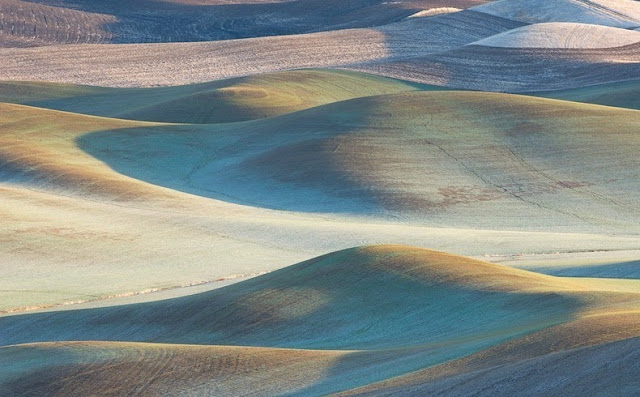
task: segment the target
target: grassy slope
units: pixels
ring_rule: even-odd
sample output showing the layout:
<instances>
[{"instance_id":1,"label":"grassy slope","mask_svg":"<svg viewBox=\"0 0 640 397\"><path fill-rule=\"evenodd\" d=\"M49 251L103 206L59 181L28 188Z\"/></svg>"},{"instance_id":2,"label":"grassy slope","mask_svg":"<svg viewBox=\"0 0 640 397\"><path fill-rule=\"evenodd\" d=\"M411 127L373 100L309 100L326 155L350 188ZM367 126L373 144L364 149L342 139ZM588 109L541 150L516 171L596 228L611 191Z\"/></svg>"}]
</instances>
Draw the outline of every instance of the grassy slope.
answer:
<instances>
[{"instance_id":1,"label":"grassy slope","mask_svg":"<svg viewBox=\"0 0 640 397\"><path fill-rule=\"evenodd\" d=\"M470 356L365 390L379 392L464 394L483 386L486 393L527 390L550 379L554 394L583 394L597 388L632 394L637 390L637 339L623 340L640 335L638 284L634 281L559 279L504 268L436 252L385 246L338 253L300 264L291 276L288 269L225 290L171 301L167 318L164 303L8 319L8 336L58 338L146 339L184 342L261 343L278 346L371 349L366 352L97 342L23 345L0 348L0 356L17 365L0 369L0 389L17 394L55 394L128 393L134 385L139 393L153 395L188 391L221 394L242 391L269 394L286 391L317 394L358 386L476 352ZM9 106L1 128L3 150L0 154L0 179L13 184L1 186L0 212L9 220L8 230L19 224L25 235L4 234L0 242L12 248L1 253L22 272L30 272L11 256L51 258L49 249L73 250L67 262L77 264L79 256L95 257L95 245L106 247L99 260L104 261L120 248L127 261L143 264L123 277L146 278L149 268L165 276L180 272L171 261L186 267L194 256L206 268L213 234L227 250L215 259L245 254L243 261L253 261L257 255L225 231L212 231L223 218L202 220L217 211L237 210L243 214L236 219L252 230L251 213L221 204L210 212L169 215L135 210L109 208L114 203L127 206L138 199L142 206L161 202L181 211L206 202L160 188L137 179L199 193L210 190L208 175L197 177L201 167L216 161L217 144L232 142L233 129L162 126L33 111ZM613 157L622 168L637 169L637 163L629 154L636 150L637 114L563 104L559 112L525 100L498 108L524 122L505 125L474 119L483 127L456 126L478 134L499 129L525 136L508 143L510 162L498 171L493 166L505 152L496 149L494 161L471 157L471 163L460 163L455 150L465 156L474 149L442 147L437 135L435 145L466 174L491 187L482 191L445 187L443 204L457 207L454 216L464 217L464 206L494 199L490 191L496 187L527 205L579 219L573 230L582 230L582 223L619 230L637 222L635 179L605 160ZM322 193L350 200L353 186L374 197L369 210L412 211L442 207L420 197L426 192L414 179L407 188L402 180L426 153L411 146L434 145L430 137L424 141L409 126L437 130L440 126L401 108L409 103L373 99L373 112L355 123L354 132L349 108L329 122L295 114L261 126L249 123L249 133L236 149L261 132L269 133L303 121L294 132L311 135L320 133L319 142L268 151L255 160L256 147L251 148L242 165L287 184L319 175L312 168L330 163L330 176L319 185ZM284 106L266 107L252 83L224 91L180 92L178 100L117 116L162 121L177 121L189 110L189 122L238 121L226 111L241 111L242 118L259 119L320 104L292 106L288 92L270 91ZM175 142L212 150L186 174L156 174L157 157L183 155L170 146ZM580 133L581 148L566 143L576 137L554 138L545 148L554 154L553 159L534 157L542 165L552 164L551 175L519 157L521 146L538 152L541 134ZM449 109L459 97L420 104L432 115L458 113ZM83 107L83 88L62 88L63 102ZM388 131L410 131L411 137L397 148L381 140ZM57 276L47 293L69 296L56 281L74 284L55 265L49 271ZM121 283L115 268L79 268L76 273L115 277ZM227 102L218 115L200 107L201 100L219 100L222 95ZM300 152L307 167L300 172L287 163L287 155ZM610 132L593 126L615 117L613 143L606 142ZM598 183L557 179L560 174L594 176ZM602 155L597 175L580 160ZM145 145L156 132L174 134L154 147ZM185 258L173 256L158 268L151 257L162 257L183 249ZM101 143L121 145L119 128L134 128L121 146L102 147ZM470 324L458 324L452 313L473 313ZM153 95L144 94L114 107L148 102ZM105 158L107 165L86 155L77 144ZM481 142L481 150L505 144L499 139ZM74 197L62 198L29 189L48 189ZM139 164L139 152L153 153L151 163ZM563 323L520 339L516 337L557 322ZM565 116L573 112L591 117L582 123ZM50 222L43 230L31 226L45 215ZM245 200L243 188L232 200L261 205L265 203ZM321 131L338 127L340 135L326 137ZM283 198L291 203L303 195L299 190ZM201 135L214 132L223 136L208 142ZM102 102L112 94L105 90L93 99ZM618 180L603 180L601 175L613 172ZM109 234L91 234L97 224ZM138 238L153 233L152 244ZM363 327L354 331L352 315ZM478 352L512 337L517 339ZM506 219L520 213L516 205ZM436 308L423 302L445 302ZM462 104L478 104L465 96ZM344 206L345 213L362 205ZM613 365L583 365L610 361ZM384 158L377 170L370 165ZM104 244L113 238L124 243ZM33 296L29 289L15 292ZM308 155L319 150L321 159ZM85 325L69 329L74 321ZM41 324L54 326L40 332ZM525 213L533 221L537 213Z\"/></svg>"},{"instance_id":2,"label":"grassy slope","mask_svg":"<svg viewBox=\"0 0 640 397\"><path fill-rule=\"evenodd\" d=\"M242 121L274 116L334 102L360 97L388 94L421 89L429 90L438 88L400 81L357 72L320 70L302 70L262 75L186 86L134 89L119 89L62 84L29 82L0 82L0 102L9 102L78 113L138 120L181 123L213 123Z\"/></svg>"},{"instance_id":3,"label":"grassy slope","mask_svg":"<svg viewBox=\"0 0 640 397\"><path fill-rule=\"evenodd\" d=\"M391 242L458 250L466 254L481 256L487 254L514 255L550 252L566 252L637 248L637 236L609 236L592 234L526 233L459 229L307 216L296 214L276 213L227 205L193 197L164 205L151 201L110 203L43 192L1 184L0 211L3 221L0 225L0 260L3 264L3 276L0 280L0 312L67 303L90 301L120 294L131 295L128 302L138 302L141 298L154 299L155 294L136 296L137 293L160 288L181 286L228 277L235 278L276 269L325 252L365 243L369 244ZM615 270L598 272L598 277L615 277L620 274ZM207 289L215 288L217 282L203 286ZM488 248L486 241L495 241L496 245ZM111 299L101 302L109 306Z\"/></svg>"},{"instance_id":4,"label":"grassy slope","mask_svg":"<svg viewBox=\"0 0 640 397\"><path fill-rule=\"evenodd\" d=\"M632 204L638 194L630 172L636 162L638 119L635 111L501 94L451 92L417 92L356 99L253 122L218 125L161 125L84 116L13 105L2 105L2 137L3 180L116 200L167 197L179 194L144 182L225 200L286 210L422 216L449 226L526 227L522 220L529 216L542 226L561 219L579 227L629 228L637 213ZM483 217L477 217L476 208L484 208Z\"/></svg>"},{"instance_id":5,"label":"grassy slope","mask_svg":"<svg viewBox=\"0 0 640 397\"><path fill-rule=\"evenodd\" d=\"M0 348L0 356L14 363L13 368L0 368L0 390L11 395L33 395L50 396L89 395L97 393L103 396L118 396L131 394L134 389L139 396L178 395L193 393L212 395L243 395L247 394L274 395L299 390L323 379L327 370L350 352L216 346L173 345L133 343L82 342L49 343Z\"/></svg>"},{"instance_id":6,"label":"grassy slope","mask_svg":"<svg viewBox=\"0 0 640 397\"><path fill-rule=\"evenodd\" d=\"M414 92L345 101L273 118L244 123L201 127L168 127L89 134L80 138L79 146L121 173L157 184L205 196L256 206L310 212L335 212L420 219L446 226L494 228L533 228L572 225L569 230L634 230L638 214L634 204L639 194L632 170L639 166L637 158L639 119L636 111L502 94L463 92Z\"/></svg>"},{"instance_id":7,"label":"grassy slope","mask_svg":"<svg viewBox=\"0 0 640 397\"><path fill-rule=\"evenodd\" d=\"M352 98L408 91L446 89L442 87L423 85L364 73L321 69L275 73L186 86L135 89L111 88L59 83L11 81L0 82L0 102L14 103L100 116L153 121L196 123L248 120L254 118L267 117ZM530 94L540 97L640 110L640 81L619 82L578 88ZM207 99L207 105L201 105L200 99Z\"/></svg>"},{"instance_id":8,"label":"grassy slope","mask_svg":"<svg viewBox=\"0 0 640 397\"><path fill-rule=\"evenodd\" d=\"M301 253L292 253L283 246L267 248L241 231L231 232L225 217L235 214L238 221L256 216L240 209L182 194L121 175L77 147L75 140L81 135L96 129L127 128L151 124L86 116L15 105L2 104L1 119L0 175L3 179L0 211L3 215L1 246L3 263L8 264L2 282L2 303L0 311L67 302L85 301L112 295L208 281L235 275L247 275L305 258ZM211 266L211 249L221 258L233 257Z\"/></svg>"},{"instance_id":9,"label":"grassy slope","mask_svg":"<svg viewBox=\"0 0 640 397\"><path fill-rule=\"evenodd\" d=\"M74 141L81 136L92 131L100 131L154 125L137 122L86 116L46 110L18 105L1 104L0 124L2 128L0 135L0 156L3 180L32 185L49 185L61 190L78 191L88 194L102 195L114 199L141 199L155 194L171 196L172 192L159 190L137 180L115 173L106 165L100 162L77 147Z\"/></svg>"},{"instance_id":10,"label":"grassy slope","mask_svg":"<svg viewBox=\"0 0 640 397\"><path fill-rule=\"evenodd\" d=\"M15 105L1 105L1 164L2 262L9 264L1 283L3 310L96 299L115 294L130 293L270 270L328 251L366 243L393 242L455 250L470 255L637 249L637 237L624 235L577 234L587 227L574 226L571 233L526 233L460 229L456 224L502 226L511 223L531 231L537 224L554 222L556 210L540 216L536 205L495 195L495 185L487 189L480 178L429 143L436 143L455 157L480 149L497 154L487 159L471 156L465 166L507 189L517 189L510 178L515 178L532 195L524 197L544 205L583 200L591 218L602 212L609 223L620 210L596 203L609 196L600 185L555 184L520 163L506 148L556 167L564 180L601 182L598 172L605 171L622 179L603 184L634 195L634 184L624 185L625 176L610 163L600 164L595 172L583 167L590 150L597 148L586 167L609 149L620 162L632 165L637 157L623 157L633 149L633 125L624 120L635 113L567 103L568 120L558 110L558 102L488 94L423 92L408 95L388 96L344 102L254 122L213 126L165 125L92 117ZM372 214L385 214L379 209L390 207L402 215L431 210L423 225L408 225L401 219L386 221L272 212L184 194L157 185L171 186L212 197L217 182L227 189L241 189L235 198L220 194L222 200L242 200L264 206L266 197L279 197L282 208L316 209L323 205L330 211L368 210ZM487 119L487 125L468 123L475 108L515 127L529 121L541 125L518 137L503 133L511 128ZM587 146L568 146L558 153L560 138L545 142L556 131L580 131ZM233 173L212 178L216 171L238 162L245 177L255 175L255 180L233 179ZM311 152L299 151L300 159L285 154L298 146L321 149ZM601 127L610 127L613 115L620 130L613 136ZM592 273L598 277L617 276L614 268ZM572 124L578 110L591 115L579 123ZM508 105L493 110L493 99L509 100ZM290 187L299 178L308 178L310 185ZM222 147L233 157L216 157ZM586 157L567 155L581 149ZM295 174L287 159L297 160ZM483 217L470 217L479 207ZM489 249L483 241L500 242ZM621 224L635 219L630 213ZM321 174L314 169L321 166L327 171ZM602 220L589 220L602 228ZM498 117L511 111L512 118ZM270 195L255 195L263 189ZM450 228L432 228L437 223ZM264 179L265 174L281 179ZM185 182L191 172L191 186Z\"/></svg>"},{"instance_id":11,"label":"grassy slope","mask_svg":"<svg viewBox=\"0 0 640 397\"><path fill-rule=\"evenodd\" d=\"M118 158L130 155L129 164L147 156L148 160L173 162L167 169L165 182L177 183L176 170L201 160L192 152L195 146L209 150L209 146L196 142L187 150L170 142L175 138L190 138L195 134L215 135L218 130L208 126L171 126L86 116L3 103L0 107L1 177L0 194L0 260L4 265L0 286L0 311L42 307L46 305L94 300L118 294L131 294L160 288L173 287L276 269L325 252L362 244L393 242L455 250L470 255L581 251L597 249L637 249L637 239L632 236L609 236L590 234L524 233L501 231L448 229L419 225L273 212L257 208L243 207L174 191L123 175L79 148L76 142L91 131L135 132L147 137L161 131L170 145L164 150L150 145L101 146L101 154L110 149L120 151ZM487 248L486 240L500 242L495 247ZM135 171L145 170L149 164L137 164ZM158 175L151 173L148 180Z\"/></svg>"},{"instance_id":12,"label":"grassy slope","mask_svg":"<svg viewBox=\"0 0 640 397\"><path fill-rule=\"evenodd\" d=\"M86 395L98 392L102 395L117 396L129 393L134 389L141 396L192 393L224 395L231 394L278 395L282 394L315 395L332 390L340 382L361 377L368 371L379 371L386 366L378 354L260 348L90 342L71 342L67 343L46 343L0 348L0 354L20 368L12 374L0 373L6 393L55 396ZM594 390L606 390L615 395L633 395L637 389L638 338L634 338L561 351L527 359L513 364L482 368L470 373L437 382L404 384L399 381L372 385L345 394L370 395L396 393L406 395L420 395L453 390L457 393L474 392L482 388L486 395L495 395L496 391L522 394L523 389L539 395L537 387L543 384L551 394L588 394Z\"/></svg>"},{"instance_id":13,"label":"grassy slope","mask_svg":"<svg viewBox=\"0 0 640 397\"><path fill-rule=\"evenodd\" d=\"M497 393L517 393L527 395L588 394L596 390L606 390L618 395L634 395L638 388L637 367L637 349L640 333L640 311L589 317L553 327L463 358L410 374L346 392L340 395L387 395L392 394L417 395L451 393L459 394L479 393L488 396Z\"/></svg>"},{"instance_id":14,"label":"grassy slope","mask_svg":"<svg viewBox=\"0 0 640 397\"><path fill-rule=\"evenodd\" d=\"M640 81L631 81L627 82L607 84L585 87L576 89L555 91L542 93L536 93L537 96L572 101L597 104L616 107L635 109L640 109Z\"/></svg>"},{"instance_id":15,"label":"grassy slope","mask_svg":"<svg viewBox=\"0 0 640 397\"><path fill-rule=\"evenodd\" d=\"M465 358L481 368L483 361L492 367L495 362L539 355L550 349L563 350L640 335L638 311L640 298L635 287L611 281L602 284L579 278L563 279L517 270L445 253L403 246L375 246L337 252L216 291L171 300L110 308L29 315L4 318L0 338L3 343L74 339L85 340L103 339L210 344L244 344L269 347L322 348L324 353L310 351L106 343L35 345L0 348L0 354L24 363L24 367L0 371L0 381L18 391L35 390L49 383L61 392L76 387L89 392L97 379L112 387L124 387L112 382L115 371L133 366L138 370L129 376L130 385L144 384L157 392L169 387L157 373L165 373L184 389L224 390L238 384L237 365L244 366L244 388L268 377L267 388L299 387L298 391L313 394L331 392L380 380L484 350L484 361ZM196 371L187 376L184 362L196 360L219 371ZM35 384L26 381L30 372L44 369L55 375ZM470 365L455 369L461 373L474 368ZM361 352L330 352L337 348ZM59 354L62 359L50 361L51 354ZM300 379L301 375L310 376L305 385ZM560 347L552 341L564 341Z\"/></svg>"},{"instance_id":16,"label":"grassy slope","mask_svg":"<svg viewBox=\"0 0 640 397\"><path fill-rule=\"evenodd\" d=\"M57 340L128 340L210 344L256 345L303 348L342 349L375 349L441 343L454 339L473 345L569 318L582 306L580 297L551 295L546 292L581 290L582 286L555 278L428 250L399 246L382 246L341 251L324 256L222 289L166 301L108 308L6 317L0 333L2 344ZM463 313L468 320L461 324L456 319ZM44 329L33 325L48 323ZM439 302L432 305L424 302Z\"/></svg>"}]
</instances>

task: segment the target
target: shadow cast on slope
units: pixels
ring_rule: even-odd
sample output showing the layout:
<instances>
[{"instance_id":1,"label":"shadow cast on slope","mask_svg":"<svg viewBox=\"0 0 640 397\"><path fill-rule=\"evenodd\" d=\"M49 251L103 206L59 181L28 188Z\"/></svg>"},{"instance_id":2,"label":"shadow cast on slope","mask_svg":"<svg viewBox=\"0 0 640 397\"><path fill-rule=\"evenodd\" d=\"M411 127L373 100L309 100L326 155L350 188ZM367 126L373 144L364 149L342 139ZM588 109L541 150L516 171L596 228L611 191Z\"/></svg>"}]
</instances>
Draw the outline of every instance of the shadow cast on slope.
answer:
<instances>
[{"instance_id":1,"label":"shadow cast on slope","mask_svg":"<svg viewBox=\"0 0 640 397\"><path fill-rule=\"evenodd\" d=\"M367 350L350 354L335 364L324 379L303 392L316 394L337 391L370 383L476 352L507 340L571 320L587 302L581 296L549 291L527 291L542 286L562 288L562 281L448 254L402 246L380 246L349 249L321 256L275 272L220 289L175 299L114 307L0 317L0 346L47 341L125 341L207 345L282 347L300 349Z\"/></svg>"},{"instance_id":2,"label":"shadow cast on slope","mask_svg":"<svg viewBox=\"0 0 640 397\"><path fill-rule=\"evenodd\" d=\"M375 211L382 205L374 196L361 194L367 188L348 176L339 164L326 157L338 143L331 143L333 138L357 132L358 126L366 124L367 112L337 111L328 113L314 109L268 119L223 125L193 126L162 126L147 128L136 128L90 133L79 138L76 143L81 149L111 166L115 171L150 183L193 194L239 204L257 206L271 209L310 212L359 213ZM265 162L273 156L277 161L269 167ZM318 123L313 120L319 115ZM290 157L297 151L297 157Z\"/></svg>"},{"instance_id":3,"label":"shadow cast on slope","mask_svg":"<svg viewBox=\"0 0 640 397\"><path fill-rule=\"evenodd\" d=\"M548 49L502 48L470 45L444 52L405 60L364 64L360 69L398 78L445 86L457 89L518 93L529 93L578 88L637 79L640 74L640 43L609 49Z\"/></svg>"},{"instance_id":4,"label":"shadow cast on slope","mask_svg":"<svg viewBox=\"0 0 640 397\"><path fill-rule=\"evenodd\" d=\"M93 0L78 2L64 1L26 0L53 6L109 15L116 17L118 21L105 25L105 30L113 34L112 43L159 42L180 42L220 40L294 34L349 28L377 26L400 20L421 9L406 7L380 0L358 0L346 2L341 0L306 0L279 2L209 2L142 0L134 2L122 0L108 1Z\"/></svg>"},{"instance_id":5,"label":"shadow cast on slope","mask_svg":"<svg viewBox=\"0 0 640 397\"><path fill-rule=\"evenodd\" d=\"M498 287L450 282L430 270L431 262L442 267L449 259L422 257L427 250L391 248L357 248L336 252L221 289L176 299L114 307L11 316L0 318L0 345L48 341L93 340L260 346L317 349L390 349L454 343L460 346L493 341L568 320L584 303L581 298L552 292L499 291L494 288L516 288L521 278L525 288L531 287L530 282L546 281L533 273L521 272L527 276L511 275L509 268L496 267L486 277L495 279ZM477 261L463 258L472 273Z\"/></svg>"},{"instance_id":6,"label":"shadow cast on slope","mask_svg":"<svg viewBox=\"0 0 640 397\"><path fill-rule=\"evenodd\" d=\"M598 265L572 266L566 268L559 266L551 267L535 266L530 270L542 273L562 277L581 277L604 278L631 279L640 279L640 260L626 262Z\"/></svg>"}]
</instances>

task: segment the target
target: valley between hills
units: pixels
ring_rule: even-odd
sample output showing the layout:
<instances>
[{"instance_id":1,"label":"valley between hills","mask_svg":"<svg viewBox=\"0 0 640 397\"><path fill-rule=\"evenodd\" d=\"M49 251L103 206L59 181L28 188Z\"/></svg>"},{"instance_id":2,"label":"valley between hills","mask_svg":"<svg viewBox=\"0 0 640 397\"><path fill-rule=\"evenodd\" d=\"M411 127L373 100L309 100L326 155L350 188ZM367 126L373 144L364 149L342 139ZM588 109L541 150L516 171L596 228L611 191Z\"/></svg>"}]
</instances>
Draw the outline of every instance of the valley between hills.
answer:
<instances>
[{"instance_id":1,"label":"valley between hills","mask_svg":"<svg viewBox=\"0 0 640 397\"><path fill-rule=\"evenodd\" d=\"M640 11L640 2L629 0L404 0L400 1L156 0L137 1L0 0L0 396L352 395L525 396L637 395L640 389Z\"/></svg>"}]
</instances>

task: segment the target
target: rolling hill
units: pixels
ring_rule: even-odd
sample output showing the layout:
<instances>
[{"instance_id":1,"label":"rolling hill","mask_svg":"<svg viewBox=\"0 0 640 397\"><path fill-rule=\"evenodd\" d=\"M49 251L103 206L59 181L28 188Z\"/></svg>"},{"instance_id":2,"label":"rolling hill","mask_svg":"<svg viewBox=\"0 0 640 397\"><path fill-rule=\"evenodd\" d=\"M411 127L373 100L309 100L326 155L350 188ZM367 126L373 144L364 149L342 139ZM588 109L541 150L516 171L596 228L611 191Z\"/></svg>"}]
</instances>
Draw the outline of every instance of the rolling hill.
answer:
<instances>
[{"instance_id":1,"label":"rolling hill","mask_svg":"<svg viewBox=\"0 0 640 397\"><path fill-rule=\"evenodd\" d=\"M419 220L444 226L483 228L525 229L565 227L564 231L604 230L635 230L637 213L633 203L638 194L631 171L636 163L638 119L636 111L502 94L424 91L355 99L276 117L242 124L212 125L199 128L168 126L92 133L78 138L78 145L88 153L105 162L122 174L174 189L232 202L275 209L320 213L337 213Z\"/></svg>"},{"instance_id":2,"label":"rolling hill","mask_svg":"<svg viewBox=\"0 0 640 397\"><path fill-rule=\"evenodd\" d=\"M51 307L58 309L154 300L166 295L179 296L198 290L207 290L285 266L325 252L365 243L371 244L391 242L458 250L473 256L537 254L557 251L561 260L570 262L575 253L608 250L608 259L638 254L628 251L638 249L638 236L595 234L469 230L351 219L267 211L236 206L186 195L168 202L144 200L117 203L44 191L33 187L21 187L3 182L0 186L0 213L4 221L0 225L0 258L3 264L3 276L0 280L0 315ZM597 276L615 277L621 274L613 268L601 270ZM497 245L488 247L486 241L494 241Z\"/></svg>"},{"instance_id":3,"label":"rolling hill","mask_svg":"<svg viewBox=\"0 0 640 397\"><path fill-rule=\"evenodd\" d=\"M558 90L637 79L639 71L639 44L634 43L635 31L596 25L599 21L588 16L593 9L580 5L576 17L564 23L545 23L529 26L499 13L486 13L482 7L424 17L414 17L378 26L299 34L220 41L117 45L63 45L38 48L2 48L0 54L5 60L3 78L11 80L31 80L124 87L132 87L199 83L219 79L302 68L319 67L346 68L429 84L458 88L490 91L521 92ZM633 9L632 0L619 0L616 4ZM483 43L502 43L497 47L478 46ZM521 4L516 0L506 0L511 4ZM549 22L544 17L535 22Z\"/></svg>"},{"instance_id":4,"label":"rolling hill","mask_svg":"<svg viewBox=\"0 0 640 397\"><path fill-rule=\"evenodd\" d=\"M39 48L0 48L0 52L4 65L2 78L6 80L28 80L125 87L188 84L226 78L302 68L343 67L372 61L405 59L448 50L524 25L507 19L471 11L465 11L424 18L412 18L378 27L336 30L324 32L220 41L144 44L57 45Z\"/></svg>"},{"instance_id":5,"label":"rolling hill","mask_svg":"<svg viewBox=\"0 0 640 397\"><path fill-rule=\"evenodd\" d=\"M353 68L391 77L460 89L521 93L573 89L637 79L640 72L640 44L636 43L621 47L607 48L565 48L565 43L559 48L495 47L471 44L447 51L400 60L391 60L383 62L373 62ZM595 29L586 29L590 36L580 38L583 43L591 41L595 43L602 42L602 36ZM521 41L536 43L541 37L520 36ZM526 28L522 32L531 32L534 28ZM624 34L635 34L623 30Z\"/></svg>"},{"instance_id":6,"label":"rolling hill","mask_svg":"<svg viewBox=\"0 0 640 397\"><path fill-rule=\"evenodd\" d=\"M227 395L234 394L274 395L302 390L323 378L334 363L344 359L351 352L301 350L223 346L204 346L101 342L70 342L34 344L0 348L0 356L22 366L26 369L10 374L0 371L0 386L4 393L19 395L35 395L58 396L99 394L105 396L116 396L130 393L132 389L140 396L203 394ZM354 376L358 371L355 365L362 365L363 360L352 360L349 373ZM35 383L33 377L39 377Z\"/></svg>"},{"instance_id":7,"label":"rolling hill","mask_svg":"<svg viewBox=\"0 0 640 397\"><path fill-rule=\"evenodd\" d=\"M370 248L352 249L330 254L221 289L172 300L107 308L6 317L0 336L2 345L41 341L80 340L152 341L173 343L239 345L348 350L394 348L468 338L473 343L522 332L529 327L533 329L570 317L582 305L579 298L544 293L549 291L580 290L580 285L546 276L428 250L396 246L376 246ZM465 312L465 323L456 321ZM398 306L406 309L396 313ZM36 326L47 322L47 327Z\"/></svg>"},{"instance_id":8,"label":"rolling hill","mask_svg":"<svg viewBox=\"0 0 640 397\"><path fill-rule=\"evenodd\" d=\"M367 73L325 69L306 69L182 86L162 87L134 89L101 87L59 83L12 81L0 81L0 102L22 104L45 108L99 116L162 122L199 123L213 123L231 121L241 121L278 115L352 98L418 90L443 90L447 88L413 83L401 80L380 77ZM533 96L640 110L639 87L637 80L571 89L532 93Z\"/></svg>"},{"instance_id":9,"label":"rolling hill","mask_svg":"<svg viewBox=\"0 0 640 397\"><path fill-rule=\"evenodd\" d=\"M623 162L633 162L635 112L498 94L418 92L409 94L363 98L254 121L221 125L174 125L110 119L8 104L1 105L2 162L0 166L1 257L6 270L0 283L2 312L8 312L136 294L192 285L246 277L294 263L314 255L361 244L408 243L478 256L558 253L568 256L592 250L638 250L633 207L601 190L614 186L633 200L635 184L611 163L603 161L595 172L584 165L585 156L565 156L557 163L545 157L537 160L558 167L543 174L565 182L560 185L523 164L508 149L522 156L533 167L537 148L558 130L587 137L578 149L594 159L610 150ZM424 139L442 146L452 156L492 148L497 157L471 157L463 166ZM511 136L503 132L527 122L541 124L532 134ZM256 180L235 180L228 171L216 173L237 161L242 171ZM94 88L70 87L51 93L60 96L85 95ZM285 153L298 145L319 148L298 158ZM462 132L487 137L474 146L465 147ZM602 128L614 117L621 128L615 137ZM555 138L552 143L564 153L579 150ZM294 186L285 178L308 178L309 186ZM418 177L427 169L440 169L431 180ZM498 122L501 112L509 112L511 127ZM617 182L596 178L605 171L620 178ZM40 88L21 97L42 100ZM598 278L617 275L614 268L597 273ZM313 171L326 161L332 174ZM559 213L569 207L585 220ZM451 120L456 120L457 130L442 129ZM495 119L486 116L482 106L492 109ZM287 159L299 161L294 174ZM505 108L493 108L494 100L503 101ZM476 116L468 112L470 105L479 106ZM263 208L276 205L287 211L275 211ZM609 254L627 260L630 253ZM584 187L566 181L589 181ZM528 204L507 192L523 195ZM579 121L585 111L594 117ZM566 109L568 119L560 116L559 109ZM457 184L469 183L469 188L451 187ZM218 149L229 148L225 159ZM413 184L399 185L399 177ZM165 188L170 186L199 196ZM490 248L487 240L500 242ZM373 164L366 156L378 158ZM468 117L471 124L460 125Z\"/></svg>"},{"instance_id":10,"label":"rolling hill","mask_svg":"<svg viewBox=\"0 0 640 397\"><path fill-rule=\"evenodd\" d=\"M615 83L584 87L576 89L537 93L536 95L552 98L580 102L591 103L609 106L634 109L640 109L640 81L627 81L629 82Z\"/></svg>"},{"instance_id":11,"label":"rolling hill","mask_svg":"<svg viewBox=\"0 0 640 397\"><path fill-rule=\"evenodd\" d=\"M423 89L440 89L432 87L354 72L323 70L298 70L184 86L163 87L136 89L119 89L61 84L29 82L0 82L0 101L16 103L77 113L136 120L179 123L214 123L243 121L274 116L349 99Z\"/></svg>"},{"instance_id":12,"label":"rolling hill","mask_svg":"<svg viewBox=\"0 0 640 397\"><path fill-rule=\"evenodd\" d=\"M105 308L22 315L4 318L0 338L2 345L49 340L151 341L155 344L87 343L29 344L0 348L0 354L26 363L16 369L0 370L0 385L19 391L37 391L40 384L21 380L44 369L56 379L44 377L42 385L53 385L55 391L92 390L97 379L111 387L123 387L112 379L123 368L137 368L129 377L128 389L135 385L159 392L168 389L167 378L184 390L227 390L235 385L246 388L262 379L269 379L265 388L298 388L300 394L315 394L339 391L428 367L427 371L439 371L441 363L461 375L477 366L492 368L495 362L516 356L522 360L543 355L548 350L562 351L599 345L640 335L638 311L640 300L635 283L610 281L607 285L587 279L546 276L435 251L402 246L378 246L349 249L323 256L221 289L171 300ZM197 361L205 368L220 368L186 375L185 363ZM298 372L295 378L273 376L278 373ZM187 346L183 344L234 345L238 346ZM303 374L309 377L301 389L300 379ZM238 366L244 367L240 380L236 374ZM52 353L61 356L51 361ZM165 346L156 342L173 342Z\"/></svg>"},{"instance_id":13,"label":"rolling hill","mask_svg":"<svg viewBox=\"0 0 640 397\"><path fill-rule=\"evenodd\" d=\"M131 2L119 0L106 2L97 0L77 2L69 0L3 0L0 4L0 13L3 22L0 26L0 47L22 47L58 44L107 43L187 42L244 38L302 33L350 28L378 26L397 21L422 10L450 5L452 1L434 0L385 2L380 0L331 1L307 0L285 1L240 1L146 0ZM455 1L456 7L463 8L484 3L482 0Z\"/></svg>"},{"instance_id":14,"label":"rolling hill","mask_svg":"<svg viewBox=\"0 0 640 397\"><path fill-rule=\"evenodd\" d=\"M543 48L566 49L589 49L622 47L640 42L640 32L629 30L598 25L571 23L540 23L511 30L473 43L475 45L506 48Z\"/></svg>"},{"instance_id":15,"label":"rolling hill","mask_svg":"<svg viewBox=\"0 0 640 397\"><path fill-rule=\"evenodd\" d=\"M640 387L640 183L640 0L0 0L0 396L64 396L323 395L510 396L605 395L636 396Z\"/></svg>"},{"instance_id":16,"label":"rolling hill","mask_svg":"<svg viewBox=\"0 0 640 397\"><path fill-rule=\"evenodd\" d=\"M635 28L640 27L640 5L637 1L622 0L499 0L475 7L474 10L505 18L516 20L527 23L556 22L573 22L625 28Z\"/></svg>"},{"instance_id":17,"label":"rolling hill","mask_svg":"<svg viewBox=\"0 0 640 397\"><path fill-rule=\"evenodd\" d=\"M91 342L71 342L24 345L0 349L0 354L27 369L9 377L3 374L3 386L9 394L63 396L73 394L84 395L99 391L103 395L120 395L134 388L140 396L150 396L166 394L184 395L188 393L273 395L278 394L312 395L324 389L312 386L328 376L333 381L343 381L347 377L363 377L363 372L380 370L380 365L376 365L377 355L369 354L370 360L364 360L361 353L258 348ZM632 395L638 387L635 366L637 362L638 337L594 346L553 353L537 358L526 360L513 366L501 366L431 383L403 385L398 381L387 387L380 385L356 390L338 395L385 395L399 393L406 395L474 391L481 378L489 385L484 395L492 395L496 390L521 393L523 388L529 387L538 395L541 383L549 393L587 393L596 388L620 395ZM340 372L331 372L331 366L341 361ZM608 362L611 356L619 357L614 363Z\"/></svg>"},{"instance_id":18,"label":"rolling hill","mask_svg":"<svg viewBox=\"0 0 640 397\"><path fill-rule=\"evenodd\" d=\"M640 315L636 312L618 315L603 315L549 328L521 339L509 342L470 356L400 377L349 391L339 395L388 395L392 394L413 395L439 395L476 393L485 397L499 393L517 393L525 395L588 394L595 390L612 392L619 395L633 396L638 386L636 361Z\"/></svg>"}]
</instances>

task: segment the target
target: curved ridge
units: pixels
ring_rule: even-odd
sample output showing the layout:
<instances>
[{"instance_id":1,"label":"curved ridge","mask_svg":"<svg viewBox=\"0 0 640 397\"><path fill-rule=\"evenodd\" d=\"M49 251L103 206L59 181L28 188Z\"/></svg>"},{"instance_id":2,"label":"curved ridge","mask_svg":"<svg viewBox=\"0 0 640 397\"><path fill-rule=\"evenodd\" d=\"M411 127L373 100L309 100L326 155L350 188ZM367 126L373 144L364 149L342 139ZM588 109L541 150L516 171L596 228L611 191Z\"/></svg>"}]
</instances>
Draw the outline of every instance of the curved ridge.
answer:
<instances>
[{"instance_id":1,"label":"curved ridge","mask_svg":"<svg viewBox=\"0 0 640 397\"><path fill-rule=\"evenodd\" d=\"M561 49L590 49L622 47L640 42L640 32L625 29L596 25L573 23L552 22L529 25L483 39L472 44L492 47L509 48L538 48Z\"/></svg>"}]
</instances>

